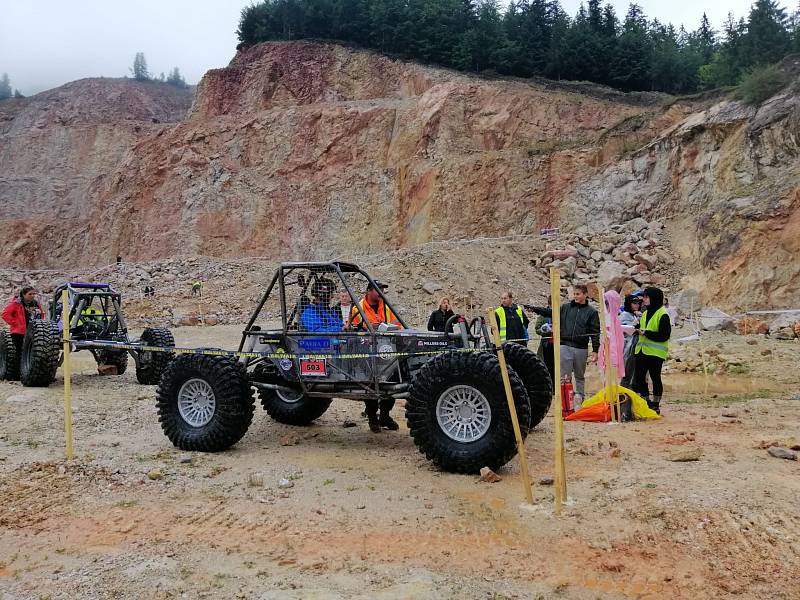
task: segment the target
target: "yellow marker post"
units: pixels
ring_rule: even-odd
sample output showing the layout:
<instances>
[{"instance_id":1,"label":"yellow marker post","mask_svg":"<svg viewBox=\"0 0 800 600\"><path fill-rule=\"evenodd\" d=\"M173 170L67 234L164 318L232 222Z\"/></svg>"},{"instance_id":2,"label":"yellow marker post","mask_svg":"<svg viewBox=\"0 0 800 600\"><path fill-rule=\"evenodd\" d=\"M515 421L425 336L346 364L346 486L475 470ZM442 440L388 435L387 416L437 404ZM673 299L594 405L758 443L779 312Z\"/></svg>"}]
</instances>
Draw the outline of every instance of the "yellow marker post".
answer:
<instances>
[{"instance_id":1,"label":"yellow marker post","mask_svg":"<svg viewBox=\"0 0 800 600\"><path fill-rule=\"evenodd\" d=\"M500 365L501 373L516 440L521 470L522 477L526 498L529 504L533 504L532 488L529 476L528 466L524 443L522 436L508 374L507 366L502 348L499 332L494 316L494 310L490 308L487 312Z\"/></svg>"},{"instance_id":2,"label":"yellow marker post","mask_svg":"<svg viewBox=\"0 0 800 600\"><path fill-rule=\"evenodd\" d=\"M63 342L63 365L64 387L64 419L66 450L66 460L74 459L72 426L71 385L71 367L69 331L70 327L69 320L69 299L67 290L62 290L62 320Z\"/></svg>"},{"instance_id":3,"label":"yellow marker post","mask_svg":"<svg viewBox=\"0 0 800 600\"><path fill-rule=\"evenodd\" d=\"M554 411L555 427L554 472L554 490L555 512L558 516L561 512L562 504L567 498L563 420L563 400L561 390L560 345L560 309L561 303L560 292L560 273L551 266L550 270L551 282L551 294L552 328L554 360L554 386L556 394L556 401Z\"/></svg>"}]
</instances>

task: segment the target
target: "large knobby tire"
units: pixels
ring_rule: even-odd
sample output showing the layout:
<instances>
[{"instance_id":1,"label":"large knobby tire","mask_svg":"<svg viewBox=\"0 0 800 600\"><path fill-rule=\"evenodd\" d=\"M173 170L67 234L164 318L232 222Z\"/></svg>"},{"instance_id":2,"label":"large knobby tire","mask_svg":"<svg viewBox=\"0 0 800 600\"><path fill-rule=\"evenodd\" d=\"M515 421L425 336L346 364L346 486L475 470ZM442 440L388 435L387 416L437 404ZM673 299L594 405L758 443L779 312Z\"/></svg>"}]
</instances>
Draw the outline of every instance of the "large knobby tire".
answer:
<instances>
[{"instance_id":1,"label":"large knobby tire","mask_svg":"<svg viewBox=\"0 0 800 600\"><path fill-rule=\"evenodd\" d=\"M61 347L61 334L55 322L43 320L34 320L28 323L26 334L23 343L20 365L20 379L23 385L29 387L46 387L54 381L59 362Z\"/></svg>"},{"instance_id":2,"label":"large knobby tire","mask_svg":"<svg viewBox=\"0 0 800 600\"><path fill-rule=\"evenodd\" d=\"M117 367L117 375L122 375L126 371L128 364L128 354L127 350L99 349L95 351L95 358L98 365L111 365ZM125 335L121 333L114 334L114 341L127 342Z\"/></svg>"},{"instance_id":3,"label":"large knobby tire","mask_svg":"<svg viewBox=\"0 0 800 600\"><path fill-rule=\"evenodd\" d=\"M440 355L425 364L414 377L406 405L406 418L411 435L419 449L435 464L446 471L461 473L477 473L483 466L498 470L517 454L516 440L506 398L498 358L492 353L449 352ZM509 368L509 378L523 437L527 434L530 423L530 405L524 385L513 369Z\"/></svg>"},{"instance_id":4,"label":"large knobby tire","mask_svg":"<svg viewBox=\"0 0 800 600\"><path fill-rule=\"evenodd\" d=\"M254 401L248 378L242 366L233 357L194 355L180 355L170 362L163 374L156 395L159 420L166 435L175 446L184 450L210 452L226 450L238 442L246 433L252 421L254 410Z\"/></svg>"},{"instance_id":5,"label":"large knobby tire","mask_svg":"<svg viewBox=\"0 0 800 600\"><path fill-rule=\"evenodd\" d=\"M549 372L544 362L539 359L537 355L524 346L508 342L503 344L504 355L508 365L513 368L524 384L531 404L531 416L530 429L532 429L542 421L550 409L552 398L552 380Z\"/></svg>"},{"instance_id":6,"label":"large knobby tire","mask_svg":"<svg viewBox=\"0 0 800 600\"><path fill-rule=\"evenodd\" d=\"M172 360L174 355L170 352L141 352L136 370L137 381L144 385L158 385L163 373ZM170 330L165 328L145 328L140 339L142 343L148 346L163 347L175 347L174 338Z\"/></svg>"},{"instance_id":7,"label":"large knobby tire","mask_svg":"<svg viewBox=\"0 0 800 600\"><path fill-rule=\"evenodd\" d=\"M262 406L274 421L285 424L302 426L309 424L326 412L332 401L331 399L317 398L312 398L300 393L291 394L287 392L272 390L258 389L258 393ZM280 376L275 366L271 363L263 362L254 369L253 377L255 381L266 383L285 384L285 380Z\"/></svg>"},{"instance_id":8,"label":"large knobby tire","mask_svg":"<svg viewBox=\"0 0 800 600\"><path fill-rule=\"evenodd\" d=\"M19 380L19 370L20 362L16 347L8 330L0 330L0 380L14 381Z\"/></svg>"}]
</instances>

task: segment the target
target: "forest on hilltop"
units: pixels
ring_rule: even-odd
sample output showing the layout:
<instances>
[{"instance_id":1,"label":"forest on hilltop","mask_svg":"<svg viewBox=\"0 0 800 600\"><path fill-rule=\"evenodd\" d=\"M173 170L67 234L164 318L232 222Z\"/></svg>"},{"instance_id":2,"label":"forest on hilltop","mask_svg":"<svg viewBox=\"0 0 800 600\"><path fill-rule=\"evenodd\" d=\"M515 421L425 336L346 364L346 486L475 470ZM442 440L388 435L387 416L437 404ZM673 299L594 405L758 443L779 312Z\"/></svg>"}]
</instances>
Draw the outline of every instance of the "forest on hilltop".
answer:
<instances>
[{"instance_id":1,"label":"forest on hilltop","mask_svg":"<svg viewBox=\"0 0 800 600\"><path fill-rule=\"evenodd\" d=\"M754 73L774 88L780 76L767 69L790 53L800 50L800 18L797 12L790 16L775 0L755 0L746 18L730 15L718 31L704 15L696 30L648 19L639 5L631 4L624 18L617 15L611 4L602 5L600 0L590 0L571 18L556 0L513 0L503 11L497 0L265 0L242 10L237 33L241 47L274 40L322 39L343 41L399 57L461 70L522 77L540 76L555 79L590 81L628 91L656 91L679 94L738 84Z\"/></svg>"}]
</instances>

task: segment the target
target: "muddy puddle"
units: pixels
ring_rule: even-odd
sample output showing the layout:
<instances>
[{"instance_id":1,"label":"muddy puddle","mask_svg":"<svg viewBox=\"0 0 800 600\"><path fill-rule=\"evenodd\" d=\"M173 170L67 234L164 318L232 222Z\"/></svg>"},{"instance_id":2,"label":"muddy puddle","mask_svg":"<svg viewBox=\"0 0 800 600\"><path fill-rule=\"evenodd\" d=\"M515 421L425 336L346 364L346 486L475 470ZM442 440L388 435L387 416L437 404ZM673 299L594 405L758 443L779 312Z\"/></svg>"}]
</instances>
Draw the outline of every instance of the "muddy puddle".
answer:
<instances>
[{"instance_id":1,"label":"muddy puddle","mask_svg":"<svg viewBox=\"0 0 800 600\"><path fill-rule=\"evenodd\" d=\"M747 394L763 391L766 393L781 390L780 384L769 379L759 378L710 374L707 378L701 373L669 373L662 376L665 393L692 395L708 395L713 394L724 395ZM587 374L587 390L590 395L604 384L599 376Z\"/></svg>"}]
</instances>

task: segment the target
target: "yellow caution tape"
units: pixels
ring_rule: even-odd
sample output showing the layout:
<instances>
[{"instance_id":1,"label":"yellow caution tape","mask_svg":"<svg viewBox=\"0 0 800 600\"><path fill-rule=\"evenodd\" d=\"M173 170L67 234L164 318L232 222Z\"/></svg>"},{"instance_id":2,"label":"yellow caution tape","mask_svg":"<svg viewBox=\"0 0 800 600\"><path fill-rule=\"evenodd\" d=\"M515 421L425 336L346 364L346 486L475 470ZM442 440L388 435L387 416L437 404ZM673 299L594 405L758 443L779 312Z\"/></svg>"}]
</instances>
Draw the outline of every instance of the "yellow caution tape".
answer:
<instances>
[{"instance_id":1,"label":"yellow caution tape","mask_svg":"<svg viewBox=\"0 0 800 600\"><path fill-rule=\"evenodd\" d=\"M153 346L142 345L109 341L83 340L72 342L76 348L99 348L115 350L132 350L142 352L163 352L175 354L192 354L210 356L225 356L241 358L298 359L366 359L374 357L383 359L416 356L431 356L448 352L478 352L489 351L489 348L445 348L434 350L411 352L354 353L346 354L292 354L281 351L271 352L246 352L222 350Z\"/></svg>"}]
</instances>

